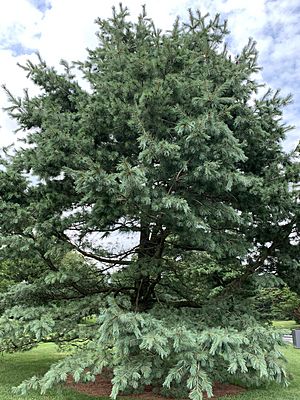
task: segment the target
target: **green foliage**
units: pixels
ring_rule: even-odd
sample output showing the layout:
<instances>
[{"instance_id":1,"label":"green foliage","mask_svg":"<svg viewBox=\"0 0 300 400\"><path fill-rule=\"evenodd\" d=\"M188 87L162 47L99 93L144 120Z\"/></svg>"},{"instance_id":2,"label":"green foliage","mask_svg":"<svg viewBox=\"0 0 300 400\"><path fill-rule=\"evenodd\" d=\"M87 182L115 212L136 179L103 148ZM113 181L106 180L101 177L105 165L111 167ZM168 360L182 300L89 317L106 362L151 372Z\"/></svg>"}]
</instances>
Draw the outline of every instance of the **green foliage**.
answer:
<instances>
[{"instance_id":1,"label":"green foliage","mask_svg":"<svg viewBox=\"0 0 300 400\"><path fill-rule=\"evenodd\" d=\"M6 262L2 262L0 265L0 292L6 291L10 285L11 286L14 283L13 278L14 277L11 277L9 272L9 268Z\"/></svg>"},{"instance_id":2,"label":"green foliage","mask_svg":"<svg viewBox=\"0 0 300 400\"><path fill-rule=\"evenodd\" d=\"M259 312L262 317L271 320L289 320L294 317L295 312L300 306L300 297L295 293L290 290L287 286L283 286L282 288L276 287L263 288L259 290L255 300Z\"/></svg>"},{"instance_id":3,"label":"green foliage","mask_svg":"<svg viewBox=\"0 0 300 400\"><path fill-rule=\"evenodd\" d=\"M65 355L61 353L58 353L55 345L51 344L42 344L30 352L22 353L6 354L2 356L0 367L0 396L1 400L13 400L17 397L11 393L11 386L19 383L33 375L37 375L41 376L51 365L56 362ZM288 370L295 376L288 387L279 387L276 383L268 385L267 387L249 390L245 393L235 396L227 396L231 400L268 400L271 398L275 400L297 400L300 388L300 362L298 354L291 346L287 346L283 351L288 361ZM65 387L56 387L48 392L44 397L48 400L90 400L90 396ZM30 392L22 398L25 400L41 400L40 393ZM97 400L108 400L108 397L99 397L98 395ZM131 399L131 395L126 398Z\"/></svg>"},{"instance_id":4,"label":"green foliage","mask_svg":"<svg viewBox=\"0 0 300 400\"><path fill-rule=\"evenodd\" d=\"M184 388L191 399L202 399L202 392L206 392L210 397L212 393L212 381L220 377L230 379L231 374L246 384L260 384L265 381L286 382L286 373L280 361L283 357L278 347L281 343L281 334L256 324L254 320L246 318L242 321L244 327L241 331L232 326L207 328L199 323L201 314L191 313L183 318L183 313L173 310L172 315L166 315L165 309L155 308L149 313L124 312L125 303L121 308L111 302L109 309L99 317L97 330L93 339L84 345L81 350L57 363L40 379L34 377L24 382L16 389L16 393L26 393L29 388L40 389L42 394L55 383L65 381L68 375L72 374L75 380L93 381L103 368L109 366L114 370L112 398L116 398L119 393L129 388L136 389L151 384L158 387L163 381L163 387L182 390Z\"/></svg>"},{"instance_id":5,"label":"green foliage","mask_svg":"<svg viewBox=\"0 0 300 400\"><path fill-rule=\"evenodd\" d=\"M112 397L125 390L139 390L146 383L172 390L186 390L192 400L201 400L203 391L210 394L213 381L237 378L247 384L258 384L270 381L287 382L278 347L281 341L277 334L256 322L257 312L253 299L259 273L276 275L299 293L299 210L296 190L290 190L299 180L297 153L285 154L280 144L289 128L281 122L282 109L291 99L269 91L261 98L256 95L259 85L253 76L259 69L254 41L250 40L239 56L232 60L224 45L228 26L217 17L211 20L191 11L188 24L176 21L171 31L164 33L156 28L144 9L136 23L129 21L127 8L120 7L109 20L97 20L99 46L90 51L86 61L69 65L62 60L63 73L59 73L40 58L36 65L31 62L22 67L41 92L32 98L26 90L22 98L16 98L6 89L11 102L8 111L26 133L25 146L2 156L0 172L0 258L14 284L6 287L0 298L0 350L8 352L31 349L40 342L52 341L76 349L72 355L52 366L42 379L33 378L18 387L20 393L32 388L44 392L71 374L76 379L92 380L105 366L114 370ZM90 88L85 89L75 80L78 70ZM105 241L116 241L116 237L128 245L109 247Z\"/></svg>"},{"instance_id":6,"label":"green foliage","mask_svg":"<svg viewBox=\"0 0 300 400\"><path fill-rule=\"evenodd\" d=\"M11 259L0 260L0 293L5 291L14 284L19 283L23 281L31 282L34 278L40 269L41 273L44 268L42 264L35 261L36 260L24 259L13 258Z\"/></svg>"}]
</instances>

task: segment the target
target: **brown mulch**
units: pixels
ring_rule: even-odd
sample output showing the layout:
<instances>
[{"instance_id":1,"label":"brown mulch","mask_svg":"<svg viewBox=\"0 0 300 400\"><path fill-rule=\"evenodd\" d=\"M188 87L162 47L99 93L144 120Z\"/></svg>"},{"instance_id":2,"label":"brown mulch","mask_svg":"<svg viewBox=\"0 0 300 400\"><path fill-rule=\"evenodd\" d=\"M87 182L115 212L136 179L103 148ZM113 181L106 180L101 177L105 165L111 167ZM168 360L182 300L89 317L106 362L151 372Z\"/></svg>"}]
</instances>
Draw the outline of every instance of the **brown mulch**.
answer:
<instances>
[{"instance_id":1,"label":"brown mulch","mask_svg":"<svg viewBox=\"0 0 300 400\"><path fill-rule=\"evenodd\" d=\"M75 383L71 376L67 380L67 385L71 388L77 391L88 395L95 396L109 396L111 392L112 386L110 378L107 374L102 374L97 376L95 382L83 383ZM213 395L214 400L224 396L231 395L237 395L244 392L246 390L243 388L235 385L227 384L215 383L213 389L214 397ZM146 386L144 393L140 394L124 395L117 397L125 397L133 399L156 400L170 400L170 398L167 398L160 395L152 392L152 386ZM207 398L205 394L204 396L205 400Z\"/></svg>"}]
</instances>

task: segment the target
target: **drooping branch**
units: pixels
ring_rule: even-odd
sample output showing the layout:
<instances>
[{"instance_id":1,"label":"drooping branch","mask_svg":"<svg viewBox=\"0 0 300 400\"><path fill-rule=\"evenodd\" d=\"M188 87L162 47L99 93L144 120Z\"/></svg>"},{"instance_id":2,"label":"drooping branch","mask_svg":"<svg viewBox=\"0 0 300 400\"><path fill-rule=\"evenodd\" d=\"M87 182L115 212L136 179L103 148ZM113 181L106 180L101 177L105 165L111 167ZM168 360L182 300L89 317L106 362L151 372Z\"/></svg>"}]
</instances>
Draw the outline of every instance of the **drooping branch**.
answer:
<instances>
[{"instance_id":1,"label":"drooping branch","mask_svg":"<svg viewBox=\"0 0 300 400\"><path fill-rule=\"evenodd\" d=\"M102 257L84 250L74 244L73 244L70 242L69 242L76 251L88 258L91 258L95 260L100 262L109 264L113 264L113 266L118 265L128 265L132 264L132 262L128 260L117 259L113 259Z\"/></svg>"},{"instance_id":2,"label":"drooping branch","mask_svg":"<svg viewBox=\"0 0 300 400\"><path fill-rule=\"evenodd\" d=\"M274 256L275 252L280 246L290 235L293 230L295 222L293 219L292 221L284 226L282 226L280 232L280 236L274 239L273 243L268 247L263 247L262 251L255 261L250 262L245 268L243 273L238 277L229 283L224 289L221 294L222 295L233 290L238 288L252 275L260 269L264 267L266 260L270 257Z\"/></svg>"},{"instance_id":3,"label":"drooping branch","mask_svg":"<svg viewBox=\"0 0 300 400\"><path fill-rule=\"evenodd\" d=\"M75 250L77 251L84 256L88 258L90 258L103 263L117 265L129 265L132 263L131 261L122 259L123 256L124 259L124 254L120 259L113 259L108 257L98 256L97 254L93 253L90 252L83 249L79 246L74 243L72 243L68 237L63 233L58 233L59 238L69 245ZM136 251L134 250L136 249L132 250L132 253ZM127 253L126 256L127 257L130 253Z\"/></svg>"}]
</instances>

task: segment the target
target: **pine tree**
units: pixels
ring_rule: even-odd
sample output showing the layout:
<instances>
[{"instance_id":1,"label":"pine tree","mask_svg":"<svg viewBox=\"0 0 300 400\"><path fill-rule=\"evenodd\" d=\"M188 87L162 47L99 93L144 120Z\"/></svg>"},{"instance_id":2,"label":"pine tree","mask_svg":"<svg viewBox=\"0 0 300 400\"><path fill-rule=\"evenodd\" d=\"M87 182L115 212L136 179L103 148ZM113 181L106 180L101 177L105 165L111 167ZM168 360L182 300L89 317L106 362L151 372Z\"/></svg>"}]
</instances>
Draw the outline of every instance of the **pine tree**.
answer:
<instances>
[{"instance_id":1,"label":"pine tree","mask_svg":"<svg viewBox=\"0 0 300 400\"><path fill-rule=\"evenodd\" d=\"M29 276L0 296L0 351L27 350L41 342L53 341L61 345L76 345L71 355L54 365L42 378L34 377L17 387L16 392L23 393L30 389L40 389L42 393L71 374L75 380L91 381L107 366L113 371L113 399L122 391L141 390L144 385L151 384L169 392L188 393L191 400L200 400L204 391L211 395L213 381L230 381L233 376L246 384L258 384L274 380L285 383L287 379L280 350L281 336L262 323L250 301L255 283L254 275L261 272L276 274L287 280L292 272L295 281L299 282L299 251L295 243L299 228L299 206L290 185L299 182L299 167L293 154L285 154L281 144L288 129L281 121L282 109L290 100L268 90L262 98L257 97L258 84L254 76L258 70L256 45L251 39L236 60L232 60L226 48L227 25L218 15L213 19L191 11L189 21L185 23L176 20L171 31L163 32L156 28L144 9L135 24L128 19L128 9L120 6L108 20L97 19L99 45L89 52L87 60L70 65L63 60L64 73L47 66L40 56L37 65L30 62L23 66L29 77L40 89L40 94L32 97L25 90L23 98L16 98L6 89L11 102L8 111L26 133L25 146L2 157L0 172L0 258L22 268L29 263L31 267ZM128 249L106 249L102 238L133 234L136 240ZM77 82L77 69L90 86L86 90Z\"/></svg>"}]
</instances>

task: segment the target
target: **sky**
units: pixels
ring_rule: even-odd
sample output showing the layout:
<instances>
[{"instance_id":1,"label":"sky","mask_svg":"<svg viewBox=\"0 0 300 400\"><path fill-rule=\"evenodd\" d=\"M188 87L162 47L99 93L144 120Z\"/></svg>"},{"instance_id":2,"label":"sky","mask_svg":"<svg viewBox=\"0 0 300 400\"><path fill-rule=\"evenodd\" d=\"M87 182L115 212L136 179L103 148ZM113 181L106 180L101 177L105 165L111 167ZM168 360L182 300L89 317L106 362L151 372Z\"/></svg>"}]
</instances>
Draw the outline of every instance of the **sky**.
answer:
<instances>
[{"instance_id":1,"label":"sky","mask_svg":"<svg viewBox=\"0 0 300 400\"><path fill-rule=\"evenodd\" d=\"M292 92L294 103L286 108L284 114L285 122L295 126L294 130L289 132L283 145L287 152L295 149L300 137L300 0L140 0L128 0L123 2L129 9L133 19L140 13L142 4L146 4L148 15L154 19L156 26L165 29L170 29L176 16L186 17L188 8L199 9L203 13L209 12L213 17L218 11L223 19L227 19L231 33L227 40L231 51L235 54L239 53L250 37L256 41L259 54L259 63L263 68L257 78L273 89L281 88L284 95ZM111 16L111 5L117 5L120 1L102 0L0 0L0 84L5 84L14 95L22 95L23 88L28 88L31 94L36 94L37 90L26 77L26 73L16 63L24 64L27 59L36 60L35 52L39 52L44 60L51 66L57 66L62 58L68 61L83 60L87 57L86 48L93 49L97 43L95 33L97 29L94 20L98 17L105 18ZM13 132L17 127L2 109L8 104L3 89L0 93L0 147L9 145L17 140Z\"/></svg>"}]
</instances>

